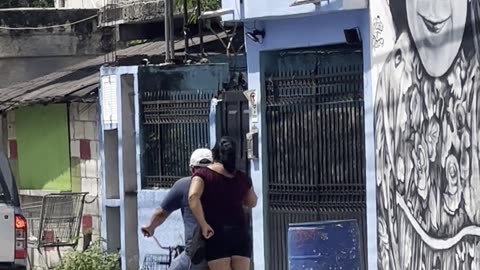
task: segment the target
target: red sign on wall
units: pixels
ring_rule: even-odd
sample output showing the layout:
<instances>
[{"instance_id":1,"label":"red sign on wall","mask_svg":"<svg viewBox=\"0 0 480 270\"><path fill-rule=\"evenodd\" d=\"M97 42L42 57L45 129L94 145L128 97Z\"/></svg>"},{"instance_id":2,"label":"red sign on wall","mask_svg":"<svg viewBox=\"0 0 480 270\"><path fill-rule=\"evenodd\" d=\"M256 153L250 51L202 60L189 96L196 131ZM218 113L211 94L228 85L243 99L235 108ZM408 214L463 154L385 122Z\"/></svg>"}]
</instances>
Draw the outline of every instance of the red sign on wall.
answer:
<instances>
[{"instance_id":1,"label":"red sign on wall","mask_svg":"<svg viewBox=\"0 0 480 270\"><path fill-rule=\"evenodd\" d=\"M83 160L90 160L91 158L90 140L80 140L80 159Z\"/></svg>"},{"instance_id":2,"label":"red sign on wall","mask_svg":"<svg viewBox=\"0 0 480 270\"><path fill-rule=\"evenodd\" d=\"M16 160L18 158L17 145L17 141L15 140L10 140L9 143L9 159L14 160Z\"/></svg>"}]
</instances>

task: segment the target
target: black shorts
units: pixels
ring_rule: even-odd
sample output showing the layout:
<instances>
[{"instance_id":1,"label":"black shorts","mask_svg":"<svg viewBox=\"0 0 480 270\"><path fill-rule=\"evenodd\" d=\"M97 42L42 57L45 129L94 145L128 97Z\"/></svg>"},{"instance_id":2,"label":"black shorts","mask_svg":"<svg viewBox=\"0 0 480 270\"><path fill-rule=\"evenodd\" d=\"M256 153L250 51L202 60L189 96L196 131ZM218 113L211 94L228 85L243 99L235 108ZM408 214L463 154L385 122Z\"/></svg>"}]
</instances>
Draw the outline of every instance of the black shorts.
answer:
<instances>
[{"instance_id":1,"label":"black shorts","mask_svg":"<svg viewBox=\"0 0 480 270\"><path fill-rule=\"evenodd\" d=\"M213 228L215 233L210 239L206 240L206 260L211 261L224 258L229 258L233 256L251 257L251 238L246 228L232 227L223 227L219 228Z\"/></svg>"}]
</instances>

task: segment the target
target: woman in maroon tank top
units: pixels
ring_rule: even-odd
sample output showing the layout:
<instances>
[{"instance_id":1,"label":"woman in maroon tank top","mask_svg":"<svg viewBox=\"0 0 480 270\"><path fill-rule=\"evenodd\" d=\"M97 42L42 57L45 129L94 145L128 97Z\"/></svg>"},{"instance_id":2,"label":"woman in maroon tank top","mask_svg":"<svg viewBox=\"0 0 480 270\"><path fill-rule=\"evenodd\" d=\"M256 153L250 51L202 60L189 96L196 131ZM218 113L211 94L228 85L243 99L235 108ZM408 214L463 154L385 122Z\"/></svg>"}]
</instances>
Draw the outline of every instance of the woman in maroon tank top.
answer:
<instances>
[{"instance_id":1,"label":"woman in maroon tank top","mask_svg":"<svg viewBox=\"0 0 480 270\"><path fill-rule=\"evenodd\" d=\"M223 137L216 144L212 151L214 160L213 164L207 167L198 169L193 176L189 193L189 204L199 224L206 242L206 257L210 270L246 270L250 269L251 247L251 241L245 215L244 206L251 208L256 207L257 197L253 189L251 179L243 172L237 170L235 166L236 162L236 145L230 137Z\"/></svg>"}]
</instances>

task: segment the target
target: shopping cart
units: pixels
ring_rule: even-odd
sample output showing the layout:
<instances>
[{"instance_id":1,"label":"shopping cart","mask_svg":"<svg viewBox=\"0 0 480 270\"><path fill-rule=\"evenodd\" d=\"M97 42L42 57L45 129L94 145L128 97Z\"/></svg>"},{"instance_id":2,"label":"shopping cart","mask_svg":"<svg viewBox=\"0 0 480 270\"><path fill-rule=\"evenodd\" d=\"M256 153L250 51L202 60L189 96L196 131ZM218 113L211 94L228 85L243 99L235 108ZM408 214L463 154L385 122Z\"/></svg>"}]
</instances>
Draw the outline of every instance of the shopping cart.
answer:
<instances>
[{"instance_id":1,"label":"shopping cart","mask_svg":"<svg viewBox=\"0 0 480 270\"><path fill-rule=\"evenodd\" d=\"M37 250L45 265L49 269L54 268L48 264L45 256L44 251L50 249L56 249L61 263L62 255L59 249L65 247L76 248L79 238L85 198L88 193L53 193L44 196L39 202L22 206L23 213L27 221L28 237L28 246ZM29 257L30 265L33 268L33 262Z\"/></svg>"}]
</instances>

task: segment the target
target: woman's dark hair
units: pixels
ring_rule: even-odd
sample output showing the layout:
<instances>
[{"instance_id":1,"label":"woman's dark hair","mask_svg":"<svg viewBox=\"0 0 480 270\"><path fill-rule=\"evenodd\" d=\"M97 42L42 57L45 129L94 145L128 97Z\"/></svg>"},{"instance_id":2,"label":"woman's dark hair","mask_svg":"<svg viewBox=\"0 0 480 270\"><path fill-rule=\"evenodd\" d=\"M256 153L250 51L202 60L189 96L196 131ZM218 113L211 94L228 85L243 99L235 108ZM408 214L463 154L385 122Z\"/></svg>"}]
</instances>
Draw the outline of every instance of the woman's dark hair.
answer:
<instances>
[{"instance_id":1,"label":"woman's dark hair","mask_svg":"<svg viewBox=\"0 0 480 270\"><path fill-rule=\"evenodd\" d=\"M226 171L230 173L234 173L236 169L236 143L232 138L228 137L223 137L218 141L217 141L212 151L214 161L221 163L224 167Z\"/></svg>"}]
</instances>

